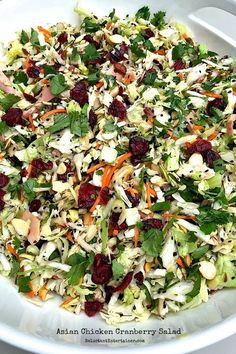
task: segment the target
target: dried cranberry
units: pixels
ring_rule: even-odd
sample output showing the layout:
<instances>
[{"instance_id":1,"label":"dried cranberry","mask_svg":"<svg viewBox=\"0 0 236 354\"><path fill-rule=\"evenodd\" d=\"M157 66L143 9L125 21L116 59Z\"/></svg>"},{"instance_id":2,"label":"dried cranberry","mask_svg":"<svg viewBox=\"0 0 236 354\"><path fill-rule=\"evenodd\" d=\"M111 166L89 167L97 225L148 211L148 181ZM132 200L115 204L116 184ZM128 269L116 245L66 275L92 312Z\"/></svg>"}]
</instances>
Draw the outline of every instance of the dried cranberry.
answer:
<instances>
[{"instance_id":1,"label":"dried cranberry","mask_svg":"<svg viewBox=\"0 0 236 354\"><path fill-rule=\"evenodd\" d=\"M34 66L30 66L27 70L27 74L29 78L33 78L34 79L39 77L40 73L40 72L39 68L38 68Z\"/></svg>"},{"instance_id":2,"label":"dried cranberry","mask_svg":"<svg viewBox=\"0 0 236 354\"><path fill-rule=\"evenodd\" d=\"M70 98L73 99L80 104L81 107L88 103L88 98L87 87L88 85L86 81L84 80L80 80L82 81L77 82L75 86L70 92Z\"/></svg>"},{"instance_id":3,"label":"dried cranberry","mask_svg":"<svg viewBox=\"0 0 236 354\"><path fill-rule=\"evenodd\" d=\"M207 140L203 139L199 138L201 139L198 139L187 148L187 150L188 154L192 155L194 153L199 153L203 155L205 155L208 151L212 149L212 144Z\"/></svg>"},{"instance_id":4,"label":"dried cranberry","mask_svg":"<svg viewBox=\"0 0 236 354\"><path fill-rule=\"evenodd\" d=\"M0 199L2 199L6 193L4 190L0 189Z\"/></svg>"},{"instance_id":5,"label":"dried cranberry","mask_svg":"<svg viewBox=\"0 0 236 354\"><path fill-rule=\"evenodd\" d=\"M105 290L105 303L106 303L108 304L110 300L113 293L112 288L112 287L105 284L104 288Z\"/></svg>"},{"instance_id":6,"label":"dried cranberry","mask_svg":"<svg viewBox=\"0 0 236 354\"><path fill-rule=\"evenodd\" d=\"M85 35L83 38L83 39L91 44L95 44L94 45L98 50L99 46L99 42L98 42L90 35Z\"/></svg>"},{"instance_id":7,"label":"dried cranberry","mask_svg":"<svg viewBox=\"0 0 236 354\"><path fill-rule=\"evenodd\" d=\"M137 136L135 136L131 138L129 142L129 148L133 155L133 157L141 157L145 155L149 150L149 142L145 139L143 137Z\"/></svg>"},{"instance_id":8,"label":"dried cranberry","mask_svg":"<svg viewBox=\"0 0 236 354\"><path fill-rule=\"evenodd\" d=\"M220 159L221 159L221 157L219 153L214 151L215 150L209 150L206 155L206 162L208 166L208 167L213 168L214 164L214 161L216 161Z\"/></svg>"},{"instance_id":9,"label":"dried cranberry","mask_svg":"<svg viewBox=\"0 0 236 354\"><path fill-rule=\"evenodd\" d=\"M105 187L101 189L100 194L100 200L101 204L106 205L108 203L109 199L109 188L107 187Z\"/></svg>"},{"instance_id":10,"label":"dried cranberry","mask_svg":"<svg viewBox=\"0 0 236 354\"><path fill-rule=\"evenodd\" d=\"M153 229L161 229L163 228L163 224L161 220L154 218L149 218L151 219L147 219L142 222L142 229L147 232L148 230Z\"/></svg>"},{"instance_id":11,"label":"dried cranberry","mask_svg":"<svg viewBox=\"0 0 236 354\"><path fill-rule=\"evenodd\" d=\"M185 63L180 59L177 60L177 62L176 60L173 66L173 67L175 71L185 69Z\"/></svg>"},{"instance_id":12,"label":"dried cranberry","mask_svg":"<svg viewBox=\"0 0 236 354\"><path fill-rule=\"evenodd\" d=\"M0 211L4 209L5 203L3 200L0 200Z\"/></svg>"},{"instance_id":13,"label":"dried cranberry","mask_svg":"<svg viewBox=\"0 0 236 354\"><path fill-rule=\"evenodd\" d=\"M112 269L111 264L108 264L108 263L105 256L101 254L97 254L95 257L94 264L93 263L92 281L96 284L102 285L108 283L112 276Z\"/></svg>"},{"instance_id":14,"label":"dried cranberry","mask_svg":"<svg viewBox=\"0 0 236 354\"><path fill-rule=\"evenodd\" d=\"M21 171L21 177L26 177L28 174L28 172L26 168L24 167Z\"/></svg>"},{"instance_id":15,"label":"dried cranberry","mask_svg":"<svg viewBox=\"0 0 236 354\"><path fill-rule=\"evenodd\" d=\"M114 99L112 103L110 105L108 109L108 113L114 117L117 117L122 120L126 118L127 116L127 111L125 106L122 102L117 99Z\"/></svg>"},{"instance_id":16,"label":"dried cranberry","mask_svg":"<svg viewBox=\"0 0 236 354\"><path fill-rule=\"evenodd\" d=\"M119 73L120 75L125 76L125 75L127 71L127 69L125 65L120 63L114 63L114 71L115 73Z\"/></svg>"},{"instance_id":17,"label":"dried cranberry","mask_svg":"<svg viewBox=\"0 0 236 354\"><path fill-rule=\"evenodd\" d=\"M224 110L226 106L223 99L219 98L217 98L213 100L208 102L206 109L206 113L210 116L214 115L213 114L213 113L212 109L214 108L218 109L222 111L224 111Z\"/></svg>"},{"instance_id":18,"label":"dried cranberry","mask_svg":"<svg viewBox=\"0 0 236 354\"><path fill-rule=\"evenodd\" d=\"M154 110L153 109L149 107L145 107L143 111L146 116L149 117L154 117Z\"/></svg>"},{"instance_id":19,"label":"dried cranberry","mask_svg":"<svg viewBox=\"0 0 236 354\"><path fill-rule=\"evenodd\" d=\"M155 36L154 32L149 28L147 28L143 30L143 35L145 39L148 39Z\"/></svg>"},{"instance_id":20,"label":"dried cranberry","mask_svg":"<svg viewBox=\"0 0 236 354\"><path fill-rule=\"evenodd\" d=\"M0 173L0 188L2 188L6 186L9 182L9 177L4 174L5 173Z\"/></svg>"},{"instance_id":21,"label":"dried cranberry","mask_svg":"<svg viewBox=\"0 0 236 354\"><path fill-rule=\"evenodd\" d=\"M23 111L19 108L10 108L7 112L7 113L2 116L2 121L5 121L8 126L12 127L19 124L20 125L24 125L24 122L22 117Z\"/></svg>"},{"instance_id":22,"label":"dried cranberry","mask_svg":"<svg viewBox=\"0 0 236 354\"><path fill-rule=\"evenodd\" d=\"M80 187L78 197L78 206L81 208L90 209L93 205L98 195L100 189L97 187L89 183L82 183Z\"/></svg>"},{"instance_id":23,"label":"dried cranberry","mask_svg":"<svg viewBox=\"0 0 236 354\"><path fill-rule=\"evenodd\" d=\"M89 119L88 117L90 128L93 130L97 123L98 118L97 117L96 113L92 110L90 110L89 113Z\"/></svg>"},{"instance_id":24,"label":"dried cranberry","mask_svg":"<svg viewBox=\"0 0 236 354\"><path fill-rule=\"evenodd\" d=\"M85 302L84 306L84 310L87 316L91 317L95 315L102 310L103 307L103 303L102 303L98 301L89 301Z\"/></svg>"},{"instance_id":25,"label":"dried cranberry","mask_svg":"<svg viewBox=\"0 0 236 354\"><path fill-rule=\"evenodd\" d=\"M71 165L67 163L65 163L66 168L66 172L62 174L59 174L57 175L57 179L62 181L66 182L68 178L68 174L72 173L71 172Z\"/></svg>"},{"instance_id":26,"label":"dried cranberry","mask_svg":"<svg viewBox=\"0 0 236 354\"><path fill-rule=\"evenodd\" d=\"M118 47L120 48L115 48L115 50L109 53L108 54L108 58L112 63L119 62L125 59L125 57L124 55L128 53L128 46L124 43L123 43Z\"/></svg>"},{"instance_id":27,"label":"dried cranberry","mask_svg":"<svg viewBox=\"0 0 236 354\"><path fill-rule=\"evenodd\" d=\"M30 175L30 177L34 177L32 178L38 177L40 173L47 170L51 170L53 167L53 163L50 161L49 161L45 163L40 157L39 159L35 159L31 161L31 165L32 167Z\"/></svg>"},{"instance_id":28,"label":"dried cranberry","mask_svg":"<svg viewBox=\"0 0 236 354\"><path fill-rule=\"evenodd\" d=\"M25 99L31 103L35 103L37 100L35 97L26 93L23 93Z\"/></svg>"},{"instance_id":29,"label":"dried cranberry","mask_svg":"<svg viewBox=\"0 0 236 354\"><path fill-rule=\"evenodd\" d=\"M30 212L36 212L40 209L41 205L41 201L37 199L33 200L30 202L29 209Z\"/></svg>"},{"instance_id":30,"label":"dried cranberry","mask_svg":"<svg viewBox=\"0 0 236 354\"><path fill-rule=\"evenodd\" d=\"M141 271L137 273L134 275L134 277L139 284L142 284L144 280L144 276L142 272Z\"/></svg>"},{"instance_id":31,"label":"dried cranberry","mask_svg":"<svg viewBox=\"0 0 236 354\"><path fill-rule=\"evenodd\" d=\"M58 42L61 44L63 44L67 42L68 38L68 34L66 32L62 32L58 37Z\"/></svg>"},{"instance_id":32,"label":"dried cranberry","mask_svg":"<svg viewBox=\"0 0 236 354\"><path fill-rule=\"evenodd\" d=\"M141 193L139 192L138 192L133 195L128 191L125 191L127 196L129 200L132 204L133 207L137 207L139 205L141 197Z\"/></svg>"},{"instance_id":33,"label":"dried cranberry","mask_svg":"<svg viewBox=\"0 0 236 354\"><path fill-rule=\"evenodd\" d=\"M133 276L133 272L130 272L126 274L126 275L118 286L113 288L113 292L121 292L123 291L128 287L132 280Z\"/></svg>"},{"instance_id":34,"label":"dried cranberry","mask_svg":"<svg viewBox=\"0 0 236 354\"><path fill-rule=\"evenodd\" d=\"M126 222L119 224L118 223L120 217L120 213L117 213L113 212L110 217L109 221L109 225L108 230L109 235L112 235L114 230L117 230L119 232L127 229L127 225Z\"/></svg>"},{"instance_id":35,"label":"dried cranberry","mask_svg":"<svg viewBox=\"0 0 236 354\"><path fill-rule=\"evenodd\" d=\"M65 61L67 58L67 50L59 50L59 52L58 52L62 59L63 60Z\"/></svg>"},{"instance_id":36,"label":"dried cranberry","mask_svg":"<svg viewBox=\"0 0 236 354\"><path fill-rule=\"evenodd\" d=\"M44 162L44 170L51 170L53 167L53 162L51 161L47 161L49 162Z\"/></svg>"}]
</instances>

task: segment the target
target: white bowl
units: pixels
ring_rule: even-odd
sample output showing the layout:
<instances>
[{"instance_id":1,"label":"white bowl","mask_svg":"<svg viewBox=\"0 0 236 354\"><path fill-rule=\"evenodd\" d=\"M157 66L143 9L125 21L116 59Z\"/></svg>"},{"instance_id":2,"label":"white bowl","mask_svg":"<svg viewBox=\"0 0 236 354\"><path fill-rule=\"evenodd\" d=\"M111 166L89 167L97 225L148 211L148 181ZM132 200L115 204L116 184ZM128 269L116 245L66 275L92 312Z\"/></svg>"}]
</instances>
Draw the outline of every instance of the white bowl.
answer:
<instances>
[{"instance_id":1,"label":"white bowl","mask_svg":"<svg viewBox=\"0 0 236 354\"><path fill-rule=\"evenodd\" d=\"M121 353L125 351L134 352L145 352L152 349L162 353L171 354L186 353L203 347L218 341L236 332L236 290L224 290L211 296L210 301L194 309L170 315L164 320L153 318L142 324L134 322L116 328L109 326L99 317L89 318L82 314L77 316L59 308L59 300L51 301L40 307L30 303L17 293L17 289L6 278L0 277L0 339L9 343L36 353L54 354L69 353L88 353L112 350ZM236 42L235 25L236 4L235 0L220 1L216 0L158 0L158 2L150 0L121 0L117 1L107 0L82 0L82 3L98 15L108 13L113 7L117 8L119 14L124 15L135 11L144 4L149 5L153 11L161 10L167 10L167 17L173 16L187 23L194 31L199 40L209 44L210 48L225 54L236 55ZM15 31L25 27L50 24L61 21L65 21L74 24L78 22L78 17L73 12L76 0L3 0L0 4L0 41L6 41L12 38ZM120 330L134 329L141 330L141 334L119 334ZM124 341L122 343L89 343L85 340L97 340ZM181 335L172 333L166 334L158 334L161 328L172 331L180 329ZM107 334L84 334L86 330L111 331ZM64 335L58 333L58 328L71 330L75 333ZM156 331L155 335L144 334L144 330ZM230 12L223 12L218 9L212 9L217 4L222 9ZM123 343L128 340L134 340L134 343ZM203 6L209 9L201 10Z\"/></svg>"}]
</instances>

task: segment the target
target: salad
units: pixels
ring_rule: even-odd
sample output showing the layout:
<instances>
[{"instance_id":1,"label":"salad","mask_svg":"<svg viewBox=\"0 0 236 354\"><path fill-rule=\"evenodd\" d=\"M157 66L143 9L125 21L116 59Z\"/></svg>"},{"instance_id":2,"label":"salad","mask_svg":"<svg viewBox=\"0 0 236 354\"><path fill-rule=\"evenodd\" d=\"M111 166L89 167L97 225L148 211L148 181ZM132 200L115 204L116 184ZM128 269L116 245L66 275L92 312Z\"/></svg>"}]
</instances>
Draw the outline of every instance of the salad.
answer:
<instances>
[{"instance_id":1,"label":"salad","mask_svg":"<svg viewBox=\"0 0 236 354\"><path fill-rule=\"evenodd\" d=\"M57 295L61 297L61 307L77 314L84 310L89 317L99 313L110 325L133 320L144 321L151 315L163 318L169 313L192 308L208 300L211 294L220 289L236 287L236 171L235 163L236 147L236 73L235 60L226 56L221 58L204 44L197 44L185 25L165 21L165 12L159 11L152 16L148 7L144 6L134 15L119 18L114 11L101 19L77 9L83 20L78 28L62 22L48 28L40 26L20 32L7 47L0 71L0 273L12 279L21 294L31 301L45 301Z\"/></svg>"}]
</instances>

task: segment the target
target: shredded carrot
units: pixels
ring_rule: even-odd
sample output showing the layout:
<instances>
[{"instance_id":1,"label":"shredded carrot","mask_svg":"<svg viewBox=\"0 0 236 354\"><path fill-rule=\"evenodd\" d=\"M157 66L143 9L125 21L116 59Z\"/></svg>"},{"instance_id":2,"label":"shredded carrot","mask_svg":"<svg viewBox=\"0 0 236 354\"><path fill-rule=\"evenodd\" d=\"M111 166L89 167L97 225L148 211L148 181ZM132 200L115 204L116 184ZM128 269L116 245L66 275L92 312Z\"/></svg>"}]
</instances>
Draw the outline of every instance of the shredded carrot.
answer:
<instances>
[{"instance_id":1,"label":"shredded carrot","mask_svg":"<svg viewBox=\"0 0 236 354\"><path fill-rule=\"evenodd\" d=\"M25 63L25 66L27 70L30 68L30 57L31 56L27 55Z\"/></svg>"},{"instance_id":2,"label":"shredded carrot","mask_svg":"<svg viewBox=\"0 0 236 354\"><path fill-rule=\"evenodd\" d=\"M134 229L134 238L133 239L134 243L134 247L137 247L138 245L139 238L140 232L138 228L136 226Z\"/></svg>"},{"instance_id":3,"label":"shredded carrot","mask_svg":"<svg viewBox=\"0 0 236 354\"><path fill-rule=\"evenodd\" d=\"M148 208L151 209L152 204L151 199L150 188L149 183L146 183L146 188L147 198Z\"/></svg>"},{"instance_id":4,"label":"shredded carrot","mask_svg":"<svg viewBox=\"0 0 236 354\"><path fill-rule=\"evenodd\" d=\"M16 251L10 244L6 244L6 248L8 252L9 252L16 257L17 261L21 260L20 259L19 255Z\"/></svg>"},{"instance_id":5,"label":"shredded carrot","mask_svg":"<svg viewBox=\"0 0 236 354\"><path fill-rule=\"evenodd\" d=\"M87 226L92 224L93 218L92 218L90 213L85 213L83 216L84 225L86 225Z\"/></svg>"},{"instance_id":6,"label":"shredded carrot","mask_svg":"<svg viewBox=\"0 0 236 354\"><path fill-rule=\"evenodd\" d=\"M135 196L138 192L138 191L131 187L127 188L127 190L131 195L132 197L136 197Z\"/></svg>"},{"instance_id":7,"label":"shredded carrot","mask_svg":"<svg viewBox=\"0 0 236 354\"><path fill-rule=\"evenodd\" d=\"M92 173L105 165L105 163L103 162L101 162L97 164L90 167L86 172L88 174Z\"/></svg>"},{"instance_id":8,"label":"shredded carrot","mask_svg":"<svg viewBox=\"0 0 236 354\"><path fill-rule=\"evenodd\" d=\"M111 180L114 173L116 169L121 166L123 162L132 156L132 153L130 152L128 152L123 155L121 155L118 159L117 163L111 168L108 174L106 184L107 182L106 186L109 186Z\"/></svg>"},{"instance_id":9,"label":"shredded carrot","mask_svg":"<svg viewBox=\"0 0 236 354\"><path fill-rule=\"evenodd\" d=\"M74 243L74 240L73 235L71 231L68 231L66 234L66 239L73 243Z\"/></svg>"},{"instance_id":10,"label":"shredded carrot","mask_svg":"<svg viewBox=\"0 0 236 354\"><path fill-rule=\"evenodd\" d=\"M35 296L35 294L33 290L31 290L31 291L27 293L30 298L34 298Z\"/></svg>"},{"instance_id":11,"label":"shredded carrot","mask_svg":"<svg viewBox=\"0 0 236 354\"><path fill-rule=\"evenodd\" d=\"M214 140L216 138L219 133L220 132L214 131L208 138L209 141Z\"/></svg>"},{"instance_id":12,"label":"shredded carrot","mask_svg":"<svg viewBox=\"0 0 236 354\"><path fill-rule=\"evenodd\" d=\"M96 88L98 88L98 89L102 87L104 84L102 81L100 81L96 83Z\"/></svg>"},{"instance_id":13,"label":"shredded carrot","mask_svg":"<svg viewBox=\"0 0 236 354\"><path fill-rule=\"evenodd\" d=\"M219 94L212 92L208 91L204 91L202 92L201 93L201 94L208 97L217 98L221 98L224 97L220 94Z\"/></svg>"},{"instance_id":14,"label":"shredded carrot","mask_svg":"<svg viewBox=\"0 0 236 354\"><path fill-rule=\"evenodd\" d=\"M183 73L180 72L176 75L182 80L183 80L184 76Z\"/></svg>"},{"instance_id":15,"label":"shredded carrot","mask_svg":"<svg viewBox=\"0 0 236 354\"><path fill-rule=\"evenodd\" d=\"M99 149L101 145L100 143L96 143L95 149L98 150L99 150Z\"/></svg>"},{"instance_id":16,"label":"shredded carrot","mask_svg":"<svg viewBox=\"0 0 236 354\"><path fill-rule=\"evenodd\" d=\"M4 158L4 154L0 154L0 160L3 160Z\"/></svg>"},{"instance_id":17,"label":"shredded carrot","mask_svg":"<svg viewBox=\"0 0 236 354\"><path fill-rule=\"evenodd\" d=\"M149 186L149 190L151 195L154 197L156 197L156 191Z\"/></svg>"},{"instance_id":18,"label":"shredded carrot","mask_svg":"<svg viewBox=\"0 0 236 354\"><path fill-rule=\"evenodd\" d=\"M151 116L149 116L147 122L151 125L153 125L154 121L154 118Z\"/></svg>"},{"instance_id":19,"label":"shredded carrot","mask_svg":"<svg viewBox=\"0 0 236 354\"><path fill-rule=\"evenodd\" d=\"M118 236L119 232L119 230L115 229L114 229L112 233L113 236Z\"/></svg>"},{"instance_id":20,"label":"shredded carrot","mask_svg":"<svg viewBox=\"0 0 236 354\"><path fill-rule=\"evenodd\" d=\"M74 298L73 297L69 297L69 298L65 300L65 301L61 303L60 307L62 307L70 303Z\"/></svg>"},{"instance_id":21,"label":"shredded carrot","mask_svg":"<svg viewBox=\"0 0 236 354\"><path fill-rule=\"evenodd\" d=\"M135 79L135 75L132 71L130 74L129 72L127 76L124 80L124 84L128 85L134 81Z\"/></svg>"},{"instance_id":22,"label":"shredded carrot","mask_svg":"<svg viewBox=\"0 0 236 354\"><path fill-rule=\"evenodd\" d=\"M183 35L182 33L182 38L186 40L187 39L190 37L185 33Z\"/></svg>"},{"instance_id":23,"label":"shredded carrot","mask_svg":"<svg viewBox=\"0 0 236 354\"><path fill-rule=\"evenodd\" d=\"M185 265L182 259L181 258L180 256L176 261L176 262L181 268L185 268Z\"/></svg>"},{"instance_id":24,"label":"shredded carrot","mask_svg":"<svg viewBox=\"0 0 236 354\"><path fill-rule=\"evenodd\" d=\"M42 121L43 120L46 120L49 116L54 115L60 113L64 113L67 111L64 109L55 109L48 111L48 112L41 116Z\"/></svg>"},{"instance_id":25,"label":"shredded carrot","mask_svg":"<svg viewBox=\"0 0 236 354\"><path fill-rule=\"evenodd\" d=\"M32 171L33 166L31 165L33 164L30 164L27 170L28 176L30 176Z\"/></svg>"},{"instance_id":26,"label":"shredded carrot","mask_svg":"<svg viewBox=\"0 0 236 354\"><path fill-rule=\"evenodd\" d=\"M42 33L43 33L44 37L46 42L48 42L51 37L51 33L50 31L46 29L41 26L38 26L38 31Z\"/></svg>"},{"instance_id":27,"label":"shredded carrot","mask_svg":"<svg viewBox=\"0 0 236 354\"><path fill-rule=\"evenodd\" d=\"M175 217L177 219L191 220L195 221L196 219L196 217L195 216L183 215L176 215L168 213L163 213L162 216L167 219L170 218Z\"/></svg>"},{"instance_id":28,"label":"shredded carrot","mask_svg":"<svg viewBox=\"0 0 236 354\"><path fill-rule=\"evenodd\" d=\"M110 21L107 23L106 29L108 30L112 27L113 23L114 22Z\"/></svg>"},{"instance_id":29,"label":"shredded carrot","mask_svg":"<svg viewBox=\"0 0 236 354\"><path fill-rule=\"evenodd\" d=\"M99 194L95 201L93 205L90 209L91 210L89 210L92 214L93 212L96 208L98 204L99 206L100 200L100 196Z\"/></svg>"},{"instance_id":30,"label":"shredded carrot","mask_svg":"<svg viewBox=\"0 0 236 354\"><path fill-rule=\"evenodd\" d=\"M107 185L107 177L110 170L110 166L108 165L106 166L105 167L103 172L102 183L102 188L106 187Z\"/></svg>"},{"instance_id":31,"label":"shredded carrot","mask_svg":"<svg viewBox=\"0 0 236 354\"><path fill-rule=\"evenodd\" d=\"M45 301L46 300L46 296L48 291L46 288L46 286L45 288L44 286L40 288L39 291L39 296L42 301Z\"/></svg>"},{"instance_id":32,"label":"shredded carrot","mask_svg":"<svg viewBox=\"0 0 236 354\"><path fill-rule=\"evenodd\" d=\"M206 128L204 126L200 125L191 125L191 128L194 130L203 130Z\"/></svg>"},{"instance_id":33,"label":"shredded carrot","mask_svg":"<svg viewBox=\"0 0 236 354\"><path fill-rule=\"evenodd\" d=\"M43 79L39 82L42 84L43 84L47 85L49 82L49 80L47 79Z\"/></svg>"},{"instance_id":34,"label":"shredded carrot","mask_svg":"<svg viewBox=\"0 0 236 354\"><path fill-rule=\"evenodd\" d=\"M21 189L20 198L21 202L24 203L25 199L24 195L24 191L22 190Z\"/></svg>"},{"instance_id":35,"label":"shredded carrot","mask_svg":"<svg viewBox=\"0 0 236 354\"><path fill-rule=\"evenodd\" d=\"M33 117L31 113L28 118L30 123L30 127L33 132L34 130L35 132L36 128L33 122Z\"/></svg>"},{"instance_id":36,"label":"shredded carrot","mask_svg":"<svg viewBox=\"0 0 236 354\"><path fill-rule=\"evenodd\" d=\"M165 50L164 49L160 49L156 51L155 52L155 53L161 55L165 55Z\"/></svg>"}]
</instances>

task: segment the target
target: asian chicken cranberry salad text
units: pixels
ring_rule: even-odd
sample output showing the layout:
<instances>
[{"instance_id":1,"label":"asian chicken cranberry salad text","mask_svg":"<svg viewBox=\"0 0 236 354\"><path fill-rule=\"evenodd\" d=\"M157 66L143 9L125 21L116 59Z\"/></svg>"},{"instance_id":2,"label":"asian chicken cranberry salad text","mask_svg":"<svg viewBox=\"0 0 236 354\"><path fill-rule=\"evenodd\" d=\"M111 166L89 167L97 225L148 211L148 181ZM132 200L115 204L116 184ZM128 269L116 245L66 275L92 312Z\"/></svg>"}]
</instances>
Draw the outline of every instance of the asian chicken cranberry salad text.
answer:
<instances>
[{"instance_id":1,"label":"asian chicken cranberry salad text","mask_svg":"<svg viewBox=\"0 0 236 354\"><path fill-rule=\"evenodd\" d=\"M168 313L190 308L207 301L211 293L225 287L236 287L236 169L235 164L236 78L235 61L228 57L221 58L202 44L198 45L183 25L165 22L165 13L160 11L152 16L146 5L134 15L121 19L113 12L100 19L92 15L83 18L80 28L61 23L49 28L39 27L19 33L6 52L6 62L1 65L0 78L1 135L0 176L0 207L1 211L0 268L2 274L11 278L26 297L46 301L57 294L63 298L61 307L77 314L83 309L89 317L99 313L110 325L133 320L144 321L152 314L162 318Z\"/></svg>"}]
</instances>

